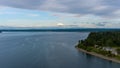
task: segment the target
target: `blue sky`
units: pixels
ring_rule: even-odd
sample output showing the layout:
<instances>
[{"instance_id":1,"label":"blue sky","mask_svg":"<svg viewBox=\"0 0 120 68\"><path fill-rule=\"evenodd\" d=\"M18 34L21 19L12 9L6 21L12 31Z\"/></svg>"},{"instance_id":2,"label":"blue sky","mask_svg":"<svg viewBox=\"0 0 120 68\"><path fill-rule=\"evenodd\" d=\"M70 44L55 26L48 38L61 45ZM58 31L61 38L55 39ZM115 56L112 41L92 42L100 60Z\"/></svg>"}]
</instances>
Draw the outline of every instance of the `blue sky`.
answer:
<instances>
[{"instance_id":1,"label":"blue sky","mask_svg":"<svg viewBox=\"0 0 120 68\"><path fill-rule=\"evenodd\" d=\"M35 27L58 26L58 24L67 25L65 26L73 25L78 27L89 28L120 28L120 4L120 0L0 0L0 26L12 26L17 27L15 26L22 27Z\"/></svg>"}]
</instances>

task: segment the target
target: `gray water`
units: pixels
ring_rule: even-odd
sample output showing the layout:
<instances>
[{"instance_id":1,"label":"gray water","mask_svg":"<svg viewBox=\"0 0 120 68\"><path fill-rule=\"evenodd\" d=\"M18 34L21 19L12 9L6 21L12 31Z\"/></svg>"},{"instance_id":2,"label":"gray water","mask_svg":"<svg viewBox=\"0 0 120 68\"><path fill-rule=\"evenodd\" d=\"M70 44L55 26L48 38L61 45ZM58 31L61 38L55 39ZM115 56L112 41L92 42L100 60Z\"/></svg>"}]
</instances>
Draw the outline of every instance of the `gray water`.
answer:
<instances>
[{"instance_id":1,"label":"gray water","mask_svg":"<svg viewBox=\"0 0 120 68\"><path fill-rule=\"evenodd\" d=\"M120 68L120 64L112 62L98 58L99 57L92 56L88 54L78 51L75 47L75 46L80 39L85 39L88 35L90 33L84 32L85 33L81 32L28 32L30 33L24 32L16 32L11 33L1 33L0 36L0 68Z\"/></svg>"}]
</instances>

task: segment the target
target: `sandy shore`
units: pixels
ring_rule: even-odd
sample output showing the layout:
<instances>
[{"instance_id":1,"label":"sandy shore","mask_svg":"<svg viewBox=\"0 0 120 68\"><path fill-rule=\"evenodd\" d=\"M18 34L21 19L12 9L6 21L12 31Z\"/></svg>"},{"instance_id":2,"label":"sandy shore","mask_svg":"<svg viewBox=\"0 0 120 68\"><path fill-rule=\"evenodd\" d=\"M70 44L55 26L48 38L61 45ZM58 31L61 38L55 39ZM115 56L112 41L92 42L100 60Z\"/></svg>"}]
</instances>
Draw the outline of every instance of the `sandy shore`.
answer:
<instances>
[{"instance_id":1,"label":"sandy shore","mask_svg":"<svg viewBox=\"0 0 120 68\"><path fill-rule=\"evenodd\" d=\"M101 58L106 60L118 63L120 63L120 61L116 59L104 56L100 54L98 54L94 52L89 52L83 49L75 47L77 48L77 49L88 54Z\"/></svg>"}]
</instances>

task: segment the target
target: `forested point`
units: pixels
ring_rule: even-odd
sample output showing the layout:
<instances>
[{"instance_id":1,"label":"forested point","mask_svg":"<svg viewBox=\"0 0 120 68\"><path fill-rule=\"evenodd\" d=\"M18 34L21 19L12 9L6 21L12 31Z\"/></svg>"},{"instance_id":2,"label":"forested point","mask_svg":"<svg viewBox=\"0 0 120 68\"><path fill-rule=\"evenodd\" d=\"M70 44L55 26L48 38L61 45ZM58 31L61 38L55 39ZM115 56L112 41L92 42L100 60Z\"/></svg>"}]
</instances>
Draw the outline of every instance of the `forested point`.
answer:
<instances>
[{"instance_id":1,"label":"forested point","mask_svg":"<svg viewBox=\"0 0 120 68\"><path fill-rule=\"evenodd\" d=\"M88 35L87 39L83 40L80 40L77 46L75 47L81 48L87 51L92 52L93 52L104 55L105 56L112 57L116 59L119 59L120 61L120 32L92 32Z\"/></svg>"},{"instance_id":2,"label":"forested point","mask_svg":"<svg viewBox=\"0 0 120 68\"><path fill-rule=\"evenodd\" d=\"M94 45L104 46L117 47L115 46L120 47L120 32L91 32L87 38L88 39L82 40L81 40L78 42L82 45L89 46L96 46Z\"/></svg>"}]
</instances>

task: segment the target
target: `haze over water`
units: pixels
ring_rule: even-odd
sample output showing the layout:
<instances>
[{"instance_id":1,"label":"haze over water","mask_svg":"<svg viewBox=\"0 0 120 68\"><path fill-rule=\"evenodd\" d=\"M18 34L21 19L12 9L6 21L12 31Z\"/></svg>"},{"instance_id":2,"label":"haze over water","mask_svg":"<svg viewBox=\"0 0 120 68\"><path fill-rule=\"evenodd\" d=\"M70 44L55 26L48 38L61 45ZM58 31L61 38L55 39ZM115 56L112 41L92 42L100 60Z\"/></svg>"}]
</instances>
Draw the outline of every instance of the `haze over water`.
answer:
<instances>
[{"instance_id":1,"label":"haze over water","mask_svg":"<svg viewBox=\"0 0 120 68\"><path fill-rule=\"evenodd\" d=\"M78 40L84 39L88 36L89 32L12 32L14 33L11 32L7 33L1 33L0 36L0 68L119 68L120 66L120 64L112 62L95 57L79 51L75 48L76 43L77 45Z\"/></svg>"}]
</instances>

